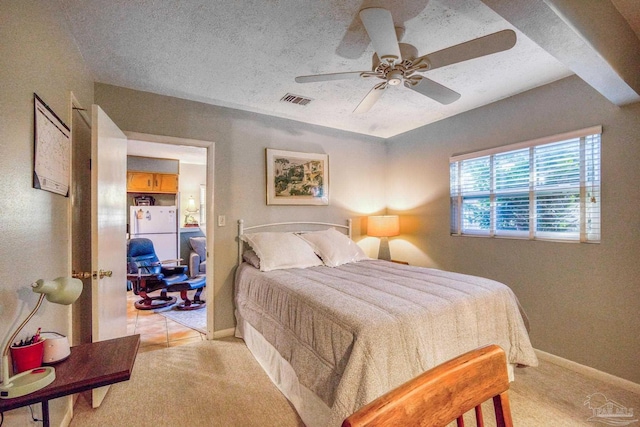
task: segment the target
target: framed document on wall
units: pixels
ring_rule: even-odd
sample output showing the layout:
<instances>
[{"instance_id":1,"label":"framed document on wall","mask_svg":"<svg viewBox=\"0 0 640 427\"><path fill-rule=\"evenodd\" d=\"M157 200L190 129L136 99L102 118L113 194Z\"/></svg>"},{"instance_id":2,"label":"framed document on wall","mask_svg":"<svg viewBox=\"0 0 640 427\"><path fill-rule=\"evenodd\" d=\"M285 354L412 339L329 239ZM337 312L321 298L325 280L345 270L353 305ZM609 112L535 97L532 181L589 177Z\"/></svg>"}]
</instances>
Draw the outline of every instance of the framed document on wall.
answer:
<instances>
[{"instance_id":1,"label":"framed document on wall","mask_svg":"<svg viewBox=\"0 0 640 427\"><path fill-rule=\"evenodd\" d=\"M65 196L69 196L70 176L70 156L71 152L70 139L70 130L54 112L38 96L34 93L34 158L33 187Z\"/></svg>"}]
</instances>

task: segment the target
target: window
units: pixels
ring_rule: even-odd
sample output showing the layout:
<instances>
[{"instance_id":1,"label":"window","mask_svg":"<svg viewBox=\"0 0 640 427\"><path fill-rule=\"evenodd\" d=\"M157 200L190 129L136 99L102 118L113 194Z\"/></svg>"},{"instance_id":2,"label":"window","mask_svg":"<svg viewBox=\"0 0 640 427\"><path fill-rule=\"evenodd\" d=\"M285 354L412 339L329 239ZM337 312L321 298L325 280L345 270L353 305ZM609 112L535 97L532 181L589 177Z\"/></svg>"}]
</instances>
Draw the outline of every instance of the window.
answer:
<instances>
[{"instance_id":1,"label":"window","mask_svg":"<svg viewBox=\"0 0 640 427\"><path fill-rule=\"evenodd\" d=\"M202 184L200 186L200 210L199 208L200 216L200 226L201 228L205 228L206 224L206 185Z\"/></svg>"},{"instance_id":2,"label":"window","mask_svg":"<svg viewBox=\"0 0 640 427\"><path fill-rule=\"evenodd\" d=\"M590 242L600 242L600 180L601 126L485 151L456 156L450 158L451 234Z\"/></svg>"}]
</instances>

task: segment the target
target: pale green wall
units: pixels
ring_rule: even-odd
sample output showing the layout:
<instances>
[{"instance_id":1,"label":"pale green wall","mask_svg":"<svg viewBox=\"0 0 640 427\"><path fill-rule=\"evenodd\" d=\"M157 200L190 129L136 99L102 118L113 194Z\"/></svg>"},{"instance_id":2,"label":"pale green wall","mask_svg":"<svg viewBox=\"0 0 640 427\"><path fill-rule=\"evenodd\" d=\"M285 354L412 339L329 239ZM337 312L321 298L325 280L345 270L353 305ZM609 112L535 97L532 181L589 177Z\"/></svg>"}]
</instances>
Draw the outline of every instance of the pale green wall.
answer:
<instances>
[{"instance_id":1,"label":"pale green wall","mask_svg":"<svg viewBox=\"0 0 640 427\"><path fill-rule=\"evenodd\" d=\"M272 222L309 220L345 223L347 218L355 218L385 209L384 187L386 160L386 146L384 140L268 116L220 107L102 84L95 84L95 100L122 130L126 131L210 141L215 142L215 166L214 217L226 215L226 227L215 226L214 266L215 270L215 331L233 328L235 324L233 301L233 279L237 258L237 220L243 218L248 225ZM330 206L266 206L265 148L328 154L330 173ZM356 221L356 241L358 238L360 221Z\"/></svg>"},{"instance_id":2,"label":"pale green wall","mask_svg":"<svg viewBox=\"0 0 640 427\"><path fill-rule=\"evenodd\" d=\"M403 215L402 233L410 234L393 240L390 245L393 256L417 265L430 266L492 278L506 283L515 291L531 320L531 337L534 347L597 369L640 383L640 261L640 127L640 103L618 109L578 78L572 77L389 139L388 204ZM449 156L456 154L503 145L588 127L602 124L602 242L598 244L583 244L460 237L449 236Z\"/></svg>"},{"instance_id":3,"label":"pale green wall","mask_svg":"<svg viewBox=\"0 0 640 427\"><path fill-rule=\"evenodd\" d=\"M32 188L34 125L33 92L37 93L58 115L62 120L69 124L70 90L85 107L93 102L93 83L69 34L59 24L63 19L52 2L43 2L2 0L0 8L0 168L2 175L0 182L0 233L2 237L0 249L0 267L3 277L0 287L0 335L3 347L8 336L36 305L37 295L30 291L30 284L39 278L50 279L69 274L68 209L69 198ZM68 334L69 308L45 302L37 314L26 327L25 334L35 332L38 326ZM30 421L29 408L21 408L5 414L5 426L24 426ZM64 410L62 398L51 404L52 425L59 425ZM41 410L35 405L36 414Z\"/></svg>"}]
</instances>

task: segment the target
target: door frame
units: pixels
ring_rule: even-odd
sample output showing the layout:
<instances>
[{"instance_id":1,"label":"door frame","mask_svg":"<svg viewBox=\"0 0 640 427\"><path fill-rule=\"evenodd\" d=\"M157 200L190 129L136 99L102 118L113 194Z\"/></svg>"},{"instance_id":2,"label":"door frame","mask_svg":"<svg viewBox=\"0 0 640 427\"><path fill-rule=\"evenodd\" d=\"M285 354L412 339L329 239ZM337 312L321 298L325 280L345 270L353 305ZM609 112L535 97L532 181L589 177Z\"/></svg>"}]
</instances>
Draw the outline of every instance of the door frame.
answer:
<instances>
[{"instance_id":1,"label":"door frame","mask_svg":"<svg viewBox=\"0 0 640 427\"><path fill-rule=\"evenodd\" d=\"M77 141L74 140L74 110L77 111L81 118L88 126L91 131L92 124L91 117L76 97L72 90L70 93L69 111L68 113L71 138L70 161L70 177L73 177L73 157L75 154L74 148ZM73 195L71 192L73 186L70 182L70 192L68 199L68 213L67 217L68 239L69 244L67 248L68 255L68 263L67 274L70 278L73 271L73 233L74 229L73 224ZM67 336L69 341L72 345L79 344L75 342L73 322L77 320L73 318L73 310L72 305L69 305L68 328L68 332Z\"/></svg>"},{"instance_id":2,"label":"door frame","mask_svg":"<svg viewBox=\"0 0 640 427\"><path fill-rule=\"evenodd\" d=\"M200 147L207 149L206 183L207 191L205 205L207 222L205 230L206 238L207 255L206 260L206 276L205 299L207 303L205 307L207 315L207 339L210 340L214 339L214 310L215 304L214 299L215 295L214 266L214 258L213 254L214 242L214 188L215 142L195 139L166 136L135 132L123 131L128 139L147 142L160 143L171 145Z\"/></svg>"}]
</instances>

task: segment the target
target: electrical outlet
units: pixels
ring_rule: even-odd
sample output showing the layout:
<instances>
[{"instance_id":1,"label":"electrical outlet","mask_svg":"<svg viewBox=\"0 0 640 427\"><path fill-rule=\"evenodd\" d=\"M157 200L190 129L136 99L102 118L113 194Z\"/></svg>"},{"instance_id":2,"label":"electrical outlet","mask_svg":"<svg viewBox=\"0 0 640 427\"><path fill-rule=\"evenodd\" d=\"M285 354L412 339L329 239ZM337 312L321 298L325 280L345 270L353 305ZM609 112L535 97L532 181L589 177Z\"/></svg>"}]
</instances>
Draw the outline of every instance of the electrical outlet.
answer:
<instances>
[{"instance_id":1,"label":"electrical outlet","mask_svg":"<svg viewBox=\"0 0 640 427\"><path fill-rule=\"evenodd\" d=\"M226 216L224 215L219 215L218 218L218 226L221 227L225 226L226 224Z\"/></svg>"}]
</instances>

